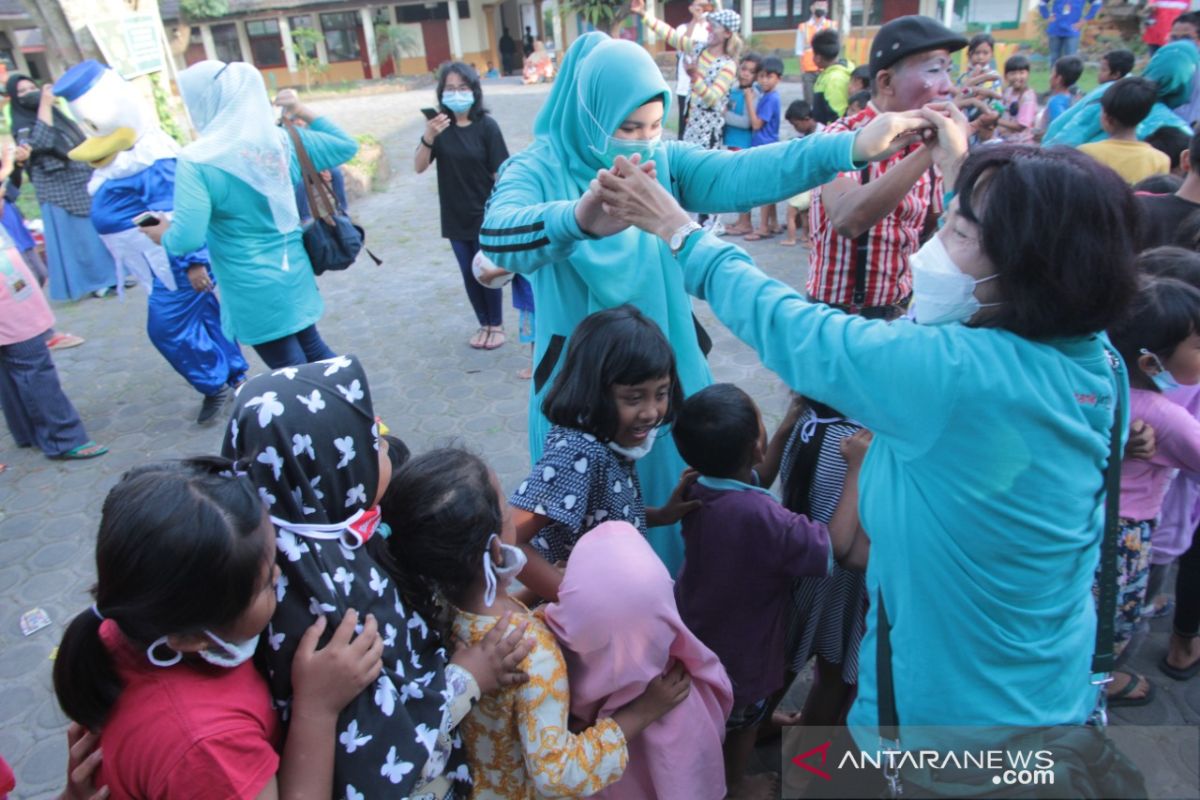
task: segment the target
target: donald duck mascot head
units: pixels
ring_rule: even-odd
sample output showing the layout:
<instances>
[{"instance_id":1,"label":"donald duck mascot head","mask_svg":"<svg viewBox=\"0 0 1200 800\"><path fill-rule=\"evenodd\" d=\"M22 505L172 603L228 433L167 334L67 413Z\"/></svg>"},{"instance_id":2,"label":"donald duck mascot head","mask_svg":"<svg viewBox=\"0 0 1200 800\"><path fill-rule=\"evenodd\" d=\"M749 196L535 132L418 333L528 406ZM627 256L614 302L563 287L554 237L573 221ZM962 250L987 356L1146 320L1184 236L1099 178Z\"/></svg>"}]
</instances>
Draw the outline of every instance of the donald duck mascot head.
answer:
<instances>
[{"instance_id":1,"label":"donald duck mascot head","mask_svg":"<svg viewBox=\"0 0 1200 800\"><path fill-rule=\"evenodd\" d=\"M176 160L180 147L158 124L155 113L138 90L109 67L90 59L71 68L54 85L55 95L66 100L87 139L68 153L72 160L86 162L95 169L87 188L92 197L92 222L117 263L119 277L131 273L150 291L147 334L160 353L204 398L197 421L203 423L214 420L231 393L230 388L243 382L248 366L238 347L221 333L220 308L214 291L206 247L186 254L170 254L138 231L136 219L169 217L173 208Z\"/></svg>"}]
</instances>

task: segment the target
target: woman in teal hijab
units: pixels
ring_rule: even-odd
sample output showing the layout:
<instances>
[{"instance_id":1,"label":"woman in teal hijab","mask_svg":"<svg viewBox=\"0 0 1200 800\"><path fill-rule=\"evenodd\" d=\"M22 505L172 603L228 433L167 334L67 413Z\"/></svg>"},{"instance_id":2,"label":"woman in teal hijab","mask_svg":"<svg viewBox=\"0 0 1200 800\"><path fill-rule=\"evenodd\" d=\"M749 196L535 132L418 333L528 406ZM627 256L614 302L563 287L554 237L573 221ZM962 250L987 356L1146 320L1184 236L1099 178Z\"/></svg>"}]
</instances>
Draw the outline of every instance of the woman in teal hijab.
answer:
<instances>
[{"instance_id":1,"label":"woman in teal hijab","mask_svg":"<svg viewBox=\"0 0 1200 800\"><path fill-rule=\"evenodd\" d=\"M535 369L529 416L531 459L538 460L549 424L540 411L543 392L552 384L567 339L581 319L593 312L630 302L656 322L674 347L682 390L689 395L713 382L705 357L708 339L696 319L669 247L653 236L631 227L604 228L599 201L588 186L600 170L610 167L617 155L636 156L688 211L710 213L738 211L790 197L892 152L895 141L926 125L918 116L882 115L859 133L828 134L737 152L709 151L678 141L661 141L661 122L668 110L670 92L651 56L639 45L594 32L578 39L568 51L550 96L535 122L535 142L505 163L486 210L480 238L482 251L500 267L529 276L536 296ZM659 434L652 451L637 463L647 506L663 506L685 467L669 434ZM649 541L674 575L682 561L682 543L677 526L650 529Z\"/></svg>"},{"instance_id":2,"label":"woman in teal hijab","mask_svg":"<svg viewBox=\"0 0 1200 800\"><path fill-rule=\"evenodd\" d=\"M1200 66L1200 53L1190 40L1171 43L1156 51L1141 76L1153 80L1158 85L1158 100L1151 112L1137 127L1137 138L1142 140L1162 127L1178 128L1191 135L1192 128L1171 110L1189 101L1197 70ZM1054 120L1049 127L1042 141L1043 146L1059 145L1076 146L1109 138L1100 123L1100 99L1112 83L1099 86Z\"/></svg>"},{"instance_id":3,"label":"woman in teal hijab","mask_svg":"<svg viewBox=\"0 0 1200 800\"><path fill-rule=\"evenodd\" d=\"M140 229L172 254L184 254L207 244L214 274L221 289L221 324L226 337L253 346L264 362L273 369L331 358L335 353L323 340L316 326L324 308L302 239L293 186L301 181L299 161L287 132L276 125L261 73L250 64L202 61L179 73L180 92L200 136L180 153L176 169L173 219ZM317 170L331 169L355 156L357 142L326 118L299 106L293 113L310 123L298 131L302 143Z\"/></svg>"}]
</instances>

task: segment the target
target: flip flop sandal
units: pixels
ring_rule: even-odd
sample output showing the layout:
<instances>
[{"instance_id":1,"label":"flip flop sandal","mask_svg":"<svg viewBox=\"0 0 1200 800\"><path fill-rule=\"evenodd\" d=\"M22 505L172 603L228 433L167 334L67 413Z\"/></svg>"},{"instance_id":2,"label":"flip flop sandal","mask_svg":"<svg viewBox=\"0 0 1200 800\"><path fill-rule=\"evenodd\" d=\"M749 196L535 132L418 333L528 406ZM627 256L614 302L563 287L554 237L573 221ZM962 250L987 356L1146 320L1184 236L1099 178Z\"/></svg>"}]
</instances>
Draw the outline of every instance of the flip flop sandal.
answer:
<instances>
[{"instance_id":1,"label":"flip flop sandal","mask_svg":"<svg viewBox=\"0 0 1200 800\"><path fill-rule=\"evenodd\" d=\"M490 334L486 327L479 327L475 333L468 342L469 346L474 349L485 349L485 346ZM482 334L483 334L482 338L478 338ZM478 343L476 343L477 337L478 339Z\"/></svg>"},{"instance_id":2,"label":"flip flop sandal","mask_svg":"<svg viewBox=\"0 0 1200 800\"><path fill-rule=\"evenodd\" d=\"M88 442L56 456L51 457L60 460L84 460L102 456L108 452L108 448L99 445L90 439Z\"/></svg>"},{"instance_id":3,"label":"flip flop sandal","mask_svg":"<svg viewBox=\"0 0 1200 800\"><path fill-rule=\"evenodd\" d=\"M495 350L506 344L506 338L503 330L489 330L485 339L483 349L488 350ZM494 342L493 338L499 336L501 341Z\"/></svg>"},{"instance_id":4,"label":"flip flop sandal","mask_svg":"<svg viewBox=\"0 0 1200 800\"><path fill-rule=\"evenodd\" d=\"M1185 668L1180 668L1172 666L1168 661L1165 655L1158 663L1160 671L1172 679L1178 681L1185 681L1190 679L1200 672L1200 659Z\"/></svg>"},{"instance_id":5,"label":"flip flop sandal","mask_svg":"<svg viewBox=\"0 0 1200 800\"><path fill-rule=\"evenodd\" d=\"M764 234L759 232L754 232L743 237L743 241L758 241L772 238L777 234L771 233Z\"/></svg>"},{"instance_id":6,"label":"flip flop sandal","mask_svg":"<svg viewBox=\"0 0 1200 800\"><path fill-rule=\"evenodd\" d=\"M1173 615L1175 607L1175 601L1169 598L1163 605L1157 606L1152 603L1147 606L1142 614L1143 618L1150 618L1154 619L1167 617Z\"/></svg>"},{"instance_id":7,"label":"flip flop sandal","mask_svg":"<svg viewBox=\"0 0 1200 800\"><path fill-rule=\"evenodd\" d=\"M1131 678L1120 691L1107 696L1107 707L1135 707L1147 705L1154 699L1155 689L1144 676L1126 672L1114 672L1114 674L1122 674L1127 675ZM1144 695L1140 697L1131 697L1129 696L1143 684L1147 687Z\"/></svg>"}]
</instances>

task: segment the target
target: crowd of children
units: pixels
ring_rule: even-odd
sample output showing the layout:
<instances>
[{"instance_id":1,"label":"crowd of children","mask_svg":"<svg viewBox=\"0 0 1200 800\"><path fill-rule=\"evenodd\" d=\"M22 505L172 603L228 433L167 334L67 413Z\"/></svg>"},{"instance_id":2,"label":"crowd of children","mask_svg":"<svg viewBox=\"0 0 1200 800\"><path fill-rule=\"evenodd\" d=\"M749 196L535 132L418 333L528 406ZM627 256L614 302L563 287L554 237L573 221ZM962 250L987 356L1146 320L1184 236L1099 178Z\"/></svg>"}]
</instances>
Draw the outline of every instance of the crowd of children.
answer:
<instances>
[{"instance_id":1,"label":"crowd of children","mask_svg":"<svg viewBox=\"0 0 1200 800\"><path fill-rule=\"evenodd\" d=\"M123 475L104 502L97 541L95 602L69 623L54 665L54 691L69 718L95 732L102 758L92 780L115 797L457 797L533 800L546 796L713 800L778 796L776 777L748 774L750 756L762 727L799 719L777 711L784 690L815 655L817 679L800 715L808 725L839 725L853 698L868 603L865 574L870 544L858 516L859 482L872 434L836 409L798 395L771 436L754 401L738 387L718 382L684 398L673 348L659 326L630 304L589 314L570 335L563 364L540 406L551 426L526 478L506 489L482 457L453 446L411 455L401 440L382 432L364 367L348 355L253 376L240 388L219 456L139 466ZM1182 556L1196 573L1195 498L1179 502L1179 525L1166 498L1200 469L1199 393L1200 377L1200 254L1153 239L1146 227L1139 288L1124 321L1107 331L1130 376L1130 419L1154 431L1154 456L1128 450L1121 469L1117 653L1124 651L1144 616L1170 613L1161 594L1170 560ZM1189 169L1200 156L1200 134L1185 143L1163 134L1161 147L1139 140L1139 127L1162 97L1153 80L1128 76L1133 56L1113 50L1101 66L1111 85L1096 95L1103 137L1078 148L1134 185L1179 167L1188 177L1171 200L1146 199L1143 208L1162 240L1200 226L1200 189ZM736 151L777 142L783 120L802 138L869 105L870 75L844 62L835 30L813 35L814 100L780 105L781 59L744 55L723 113L724 145ZM1036 142L1072 106L1083 65L1075 55L1056 60L1044 110L1029 85L1030 61L1016 54L996 73L990 36L974 38L955 95L973 120L974 144ZM636 467L666 429L689 467L664 505L647 506ZM645 540L648 528L681 522L685 559L676 583ZM1180 681L1200 672L1196 631L1179 626L1162 671ZM1146 677L1119 671L1108 691L1110 705L1147 704L1154 692ZM774 203L725 230L754 242L779 233ZM811 194L788 199L785 246L809 239Z\"/></svg>"}]
</instances>

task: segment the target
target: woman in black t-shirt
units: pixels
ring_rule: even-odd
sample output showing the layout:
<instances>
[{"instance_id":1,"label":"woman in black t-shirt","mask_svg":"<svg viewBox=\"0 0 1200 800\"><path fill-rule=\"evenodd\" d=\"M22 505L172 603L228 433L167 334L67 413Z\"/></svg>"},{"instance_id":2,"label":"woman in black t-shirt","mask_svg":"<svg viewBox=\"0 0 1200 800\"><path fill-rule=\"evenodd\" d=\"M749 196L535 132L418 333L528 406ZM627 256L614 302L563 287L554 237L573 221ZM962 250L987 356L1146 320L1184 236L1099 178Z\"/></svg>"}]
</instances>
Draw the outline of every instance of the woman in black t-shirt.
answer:
<instances>
[{"instance_id":1,"label":"woman in black t-shirt","mask_svg":"<svg viewBox=\"0 0 1200 800\"><path fill-rule=\"evenodd\" d=\"M437 88L440 113L429 121L416 150L414 164L417 173L423 173L435 159L439 161L437 173L441 216L442 236L450 241L461 270L467 294L476 315L479 327L468 343L475 349L496 349L505 343L502 315L502 289L488 289L477 283L472 271L472 261L479 249L479 235L486 201L492 190L499 167L509 155L499 126L484 108L480 80L475 70L465 63L453 62L441 68Z\"/></svg>"}]
</instances>

